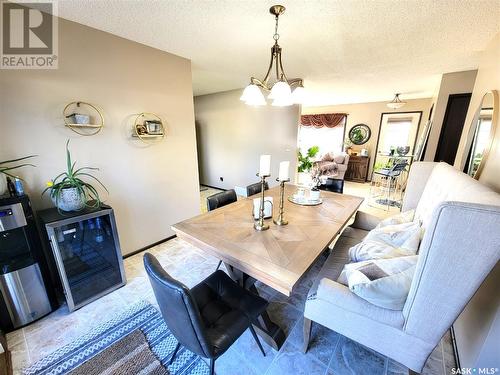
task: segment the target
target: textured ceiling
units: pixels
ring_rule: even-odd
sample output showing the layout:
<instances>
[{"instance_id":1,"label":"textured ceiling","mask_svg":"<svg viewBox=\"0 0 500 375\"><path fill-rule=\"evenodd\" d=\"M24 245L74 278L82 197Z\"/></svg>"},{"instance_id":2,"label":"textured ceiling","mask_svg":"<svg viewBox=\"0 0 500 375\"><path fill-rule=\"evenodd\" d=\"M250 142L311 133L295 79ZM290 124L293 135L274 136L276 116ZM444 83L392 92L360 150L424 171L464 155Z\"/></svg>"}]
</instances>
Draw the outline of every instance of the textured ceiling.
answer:
<instances>
[{"instance_id":1,"label":"textured ceiling","mask_svg":"<svg viewBox=\"0 0 500 375\"><path fill-rule=\"evenodd\" d=\"M309 105L319 105L386 100L391 100L394 92L403 92L402 98L430 97L443 73L477 68L478 54L500 29L500 0L475 0L471 1L449 0L385 0L301 1L281 1L288 8L280 20L280 44L283 49L283 61L288 77L303 77L309 92ZM198 95L240 88L246 85L251 74L261 79L267 69L275 22L267 10L275 1L200 0L196 1L180 0L59 0L59 16L191 59L192 63L194 94Z\"/></svg>"}]
</instances>

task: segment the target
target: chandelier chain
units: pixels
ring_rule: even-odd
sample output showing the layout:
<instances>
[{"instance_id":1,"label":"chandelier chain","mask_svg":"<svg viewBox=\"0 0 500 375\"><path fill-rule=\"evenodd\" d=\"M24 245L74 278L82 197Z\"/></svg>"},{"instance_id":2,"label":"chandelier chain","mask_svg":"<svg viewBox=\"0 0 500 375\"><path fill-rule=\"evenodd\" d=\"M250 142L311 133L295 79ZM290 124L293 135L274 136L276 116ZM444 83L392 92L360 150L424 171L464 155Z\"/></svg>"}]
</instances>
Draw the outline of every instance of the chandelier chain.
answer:
<instances>
[{"instance_id":1,"label":"chandelier chain","mask_svg":"<svg viewBox=\"0 0 500 375\"><path fill-rule=\"evenodd\" d=\"M273 38L275 41L277 43L280 36L278 33L278 21L279 17L277 15L275 18L276 21L275 26L275 32L273 36Z\"/></svg>"}]
</instances>

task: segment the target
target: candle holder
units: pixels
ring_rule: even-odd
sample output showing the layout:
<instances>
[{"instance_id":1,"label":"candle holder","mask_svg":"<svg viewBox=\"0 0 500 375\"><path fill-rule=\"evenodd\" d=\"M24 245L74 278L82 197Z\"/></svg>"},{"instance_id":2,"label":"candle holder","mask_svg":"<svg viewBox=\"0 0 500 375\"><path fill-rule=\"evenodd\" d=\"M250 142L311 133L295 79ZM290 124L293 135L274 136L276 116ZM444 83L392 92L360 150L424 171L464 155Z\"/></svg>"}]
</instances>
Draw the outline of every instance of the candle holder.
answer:
<instances>
[{"instance_id":1,"label":"candle holder","mask_svg":"<svg viewBox=\"0 0 500 375\"><path fill-rule=\"evenodd\" d=\"M259 219L255 222L254 223L254 229L258 231L264 231L269 229L269 225L264 222L264 202L265 198L264 194L265 188L265 181L266 177L268 177L271 175L265 175L261 176L258 172L257 175L261 180L261 193L260 200Z\"/></svg>"},{"instance_id":2,"label":"candle holder","mask_svg":"<svg viewBox=\"0 0 500 375\"><path fill-rule=\"evenodd\" d=\"M284 191L285 183L290 181L290 179L280 181L279 179L276 179L276 181L280 182L280 197L279 214L278 218L275 220L273 220L274 223L279 226L283 226L288 224L288 221L284 220Z\"/></svg>"}]
</instances>

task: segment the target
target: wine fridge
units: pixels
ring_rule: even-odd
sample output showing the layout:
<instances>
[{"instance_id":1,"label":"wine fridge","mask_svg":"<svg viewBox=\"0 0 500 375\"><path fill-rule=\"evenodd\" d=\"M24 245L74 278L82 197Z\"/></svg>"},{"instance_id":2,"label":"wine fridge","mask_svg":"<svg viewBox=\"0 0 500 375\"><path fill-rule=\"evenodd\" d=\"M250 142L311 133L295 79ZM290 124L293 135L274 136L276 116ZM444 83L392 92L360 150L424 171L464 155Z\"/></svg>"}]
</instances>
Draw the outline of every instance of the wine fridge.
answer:
<instances>
[{"instance_id":1,"label":"wine fridge","mask_svg":"<svg viewBox=\"0 0 500 375\"><path fill-rule=\"evenodd\" d=\"M123 263L114 215L111 207L103 205L100 209L85 209L79 212L61 213L54 209L40 211L38 215L46 230L46 239L50 244L69 310L73 311L101 297L122 286L126 283Z\"/></svg>"}]
</instances>

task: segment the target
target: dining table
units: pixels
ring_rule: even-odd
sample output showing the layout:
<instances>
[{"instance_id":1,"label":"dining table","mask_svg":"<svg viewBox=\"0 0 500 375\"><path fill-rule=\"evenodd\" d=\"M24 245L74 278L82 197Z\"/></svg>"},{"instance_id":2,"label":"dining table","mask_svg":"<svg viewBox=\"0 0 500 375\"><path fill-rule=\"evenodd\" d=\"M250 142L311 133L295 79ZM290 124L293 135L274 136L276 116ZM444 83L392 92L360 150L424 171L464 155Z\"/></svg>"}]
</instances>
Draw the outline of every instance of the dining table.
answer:
<instances>
[{"instance_id":1,"label":"dining table","mask_svg":"<svg viewBox=\"0 0 500 375\"><path fill-rule=\"evenodd\" d=\"M298 187L292 184L285 184L284 193L284 215L288 225L276 225L271 218L264 221L271 227L264 231L254 230L253 200L260 197L260 193L251 197L241 197L235 202L230 204L174 224L172 228L178 237L221 260L225 265L231 277L243 287L258 294L254 283L258 281L289 297L299 281L322 253L327 249L329 245L342 231L356 212L363 201L361 197L324 191L321 191L322 204L312 205L304 205L293 203L287 199L297 193ZM286 338L283 330L270 319L266 311L254 326L259 334L266 342L278 351ZM277 186L265 191L265 196L273 198L273 217L278 217L281 187Z\"/></svg>"}]
</instances>

